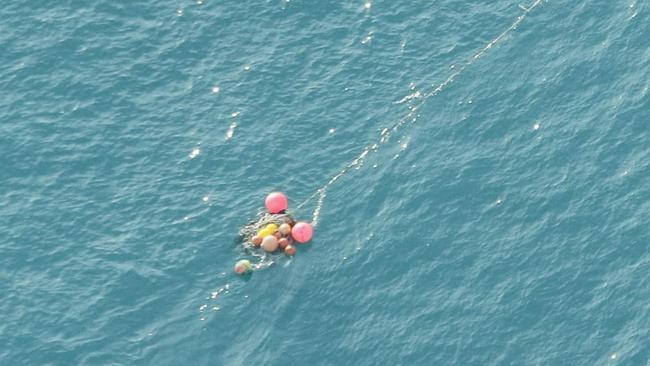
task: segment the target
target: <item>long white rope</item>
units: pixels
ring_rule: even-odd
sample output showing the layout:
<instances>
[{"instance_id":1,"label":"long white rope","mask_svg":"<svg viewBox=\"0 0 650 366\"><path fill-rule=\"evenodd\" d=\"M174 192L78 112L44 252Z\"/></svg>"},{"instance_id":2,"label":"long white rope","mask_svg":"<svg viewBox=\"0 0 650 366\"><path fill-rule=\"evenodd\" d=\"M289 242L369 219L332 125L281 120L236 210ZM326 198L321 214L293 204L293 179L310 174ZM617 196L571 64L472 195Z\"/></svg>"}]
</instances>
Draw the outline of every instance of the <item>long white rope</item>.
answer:
<instances>
[{"instance_id":1,"label":"long white rope","mask_svg":"<svg viewBox=\"0 0 650 366\"><path fill-rule=\"evenodd\" d=\"M429 92L424 94L418 91L402 99L397 103L402 103L416 98L420 101L409 107L409 113L400 119L390 128L384 128L380 133L380 140L363 147L359 155L336 174L329 179L326 183L296 207L300 209L314 198L318 197L316 205L312 215L312 225L317 226L322 208L329 188L338 180L354 168L360 168L368 157L370 153L378 151L380 147L388 141L390 137L406 124L415 122L419 116L415 113L425 102L429 98L434 97L455 81L466 69L483 56L491 49L503 40L507 35L518 27L524 20L530 12L547 0L536 0L533 4L528 7L521 5L518 6L523 11L510 26L493 39L472 56L457 67L453 67L453 72L443 82L438 85L432 85L433 89Z\"/></svg>"}]
</instances>

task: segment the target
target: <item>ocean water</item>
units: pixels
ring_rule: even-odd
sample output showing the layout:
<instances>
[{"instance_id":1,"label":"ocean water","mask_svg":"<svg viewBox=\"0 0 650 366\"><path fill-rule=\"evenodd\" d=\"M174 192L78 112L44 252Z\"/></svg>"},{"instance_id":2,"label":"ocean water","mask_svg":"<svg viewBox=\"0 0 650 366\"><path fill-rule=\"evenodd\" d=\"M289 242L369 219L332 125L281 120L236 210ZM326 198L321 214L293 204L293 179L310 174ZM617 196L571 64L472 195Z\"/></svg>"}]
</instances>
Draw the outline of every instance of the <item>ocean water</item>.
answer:
<instances>
[{"instance_id":1,"label":"ocean water","mask_svg":"<svg viewBox=\"0 0 650 366\"><path fill-rule=\"evenodd\" d=\"M637 0L549 1L278 1L7 1L0 9L0 365L650 365L650 96L650 2ZM242 279L231 272L236 260L247 257L238 244L237 231L260 210L265 194L273 190L286 191L299 219L318 219L314 240L291 259L274 255L272 265Z\"/></svg>"}]
</instances>

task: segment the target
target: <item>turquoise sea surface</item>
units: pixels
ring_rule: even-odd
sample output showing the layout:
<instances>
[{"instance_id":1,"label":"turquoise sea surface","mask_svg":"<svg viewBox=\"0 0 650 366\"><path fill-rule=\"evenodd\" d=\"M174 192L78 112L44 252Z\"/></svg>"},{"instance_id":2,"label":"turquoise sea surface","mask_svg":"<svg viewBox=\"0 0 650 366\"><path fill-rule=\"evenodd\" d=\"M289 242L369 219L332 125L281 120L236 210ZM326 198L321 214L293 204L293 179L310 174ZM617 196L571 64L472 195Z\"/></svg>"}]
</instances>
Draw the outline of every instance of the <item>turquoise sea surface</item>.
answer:
<instances>
[{"instance_id":1,"label":"turquoise sea surface","mask_svg":"<svg viewBox=\"0 0 650 366\"><path fill-rule=\"evenodd\" d=\"M298 0L26 1L8 0L0 10L0 365L650 365L650 2L641 0L530 0L328 1ZM274 263L243 279L232 272L235 261L247 257L237 237L239 228L257 215L267 192L285 191L298 219L318 219L314 239L291 259L279 254L267 258Z\"/></svg>"}]
</instances>

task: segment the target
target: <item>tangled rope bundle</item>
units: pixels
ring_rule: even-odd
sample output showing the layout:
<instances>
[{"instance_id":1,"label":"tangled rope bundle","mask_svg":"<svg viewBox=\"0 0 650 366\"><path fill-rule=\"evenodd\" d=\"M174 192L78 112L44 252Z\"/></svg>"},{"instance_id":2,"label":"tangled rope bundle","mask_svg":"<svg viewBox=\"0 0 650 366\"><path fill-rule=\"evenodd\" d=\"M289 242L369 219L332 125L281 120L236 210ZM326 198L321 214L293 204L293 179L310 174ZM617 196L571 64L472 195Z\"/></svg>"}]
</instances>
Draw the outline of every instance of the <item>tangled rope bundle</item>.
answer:
<instances>
[{"instance_id":1,"label":"tangled rope bundle","mask_svg":"<svg viewBox=\"0 0 650 366\"><path fill-rule=\"evenodd\" d=\"M313 228L310 223L297 221L288 209L288 199L282 192L271 192L265 200L266 211L259 211L256 218L242 227L239 231L242 247L245 255L250 255L260 259L259 263L253 264L249 259L242 259L235 264L235 273L246 274L254 270L271 265L273 261L270 255L279 249L290 257L298 253L295 243L304 244L312 240Z\"/></svg>"},{"instance_id":2,"label":"tangled rope bundle","mask_svg":"<svg viewBox=\"0 0 650 366\"><path fill-rule=\"evenodd\" d=\"M259 231L270 224L274 224L278 226L286 223L293 226L296 221L291 213L287 212L274 214L266 212L259 212L256 219L243 226L239 232L240 237L242 238L243 244L247 249L251 249L256 248L252 241L253 236L257 235Z\"/></svg>"}]
</instances>

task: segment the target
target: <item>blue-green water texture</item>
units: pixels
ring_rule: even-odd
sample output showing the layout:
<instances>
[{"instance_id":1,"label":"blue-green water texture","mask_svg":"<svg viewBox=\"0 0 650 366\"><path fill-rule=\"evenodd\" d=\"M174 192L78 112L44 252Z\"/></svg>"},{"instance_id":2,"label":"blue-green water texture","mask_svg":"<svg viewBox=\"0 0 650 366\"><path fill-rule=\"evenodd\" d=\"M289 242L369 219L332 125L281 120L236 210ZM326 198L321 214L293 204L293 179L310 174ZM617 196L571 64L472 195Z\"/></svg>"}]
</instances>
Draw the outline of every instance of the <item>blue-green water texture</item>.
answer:
<instances>
[{"instance_id":1,"label":"blue-green water texture","mask_svg":"<svg viewBox=\"0 0 650 366\"><path fill-rule=\"evenodd\" d=\"M524 0L316 1L312 0L8 1L0 9L0 365L650 365L650 2L642 0ZM241 258L259 259L242 250L237 231L261 210L266 193L285 191L298 219L318 219L314 239L291 258L279 253L265 259L273 264L243 278L233 273L233 264Z\"/></svg>"}]
</instances>

